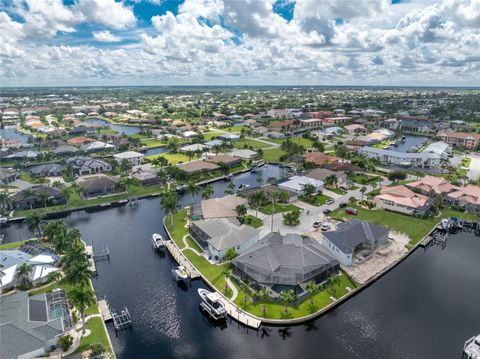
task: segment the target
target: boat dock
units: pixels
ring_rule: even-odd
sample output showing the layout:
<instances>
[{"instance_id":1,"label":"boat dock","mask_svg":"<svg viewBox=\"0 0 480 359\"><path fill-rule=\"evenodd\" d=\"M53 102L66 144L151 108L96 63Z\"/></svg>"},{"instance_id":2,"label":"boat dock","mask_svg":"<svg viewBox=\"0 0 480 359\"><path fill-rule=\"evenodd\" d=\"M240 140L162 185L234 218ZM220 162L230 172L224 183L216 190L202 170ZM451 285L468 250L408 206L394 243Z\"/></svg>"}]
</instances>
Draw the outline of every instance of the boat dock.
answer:
<instances>
[{"instance_id":1,"label":"boat dock","mask_svg":"<svg viewBox=\"0 0 480 359\"><path fill-rule=\"evenodd\" d=\"M104 322L107 322L112 320L113 319L109 308L106 299L102 299L97 302L100 313Z\"/></svg>"},{"instance_id":2,"label":"boat dock","mask_svg":"<svg viewBox=\"0 0 480 359\"><path fill-rule=\"evenodd\" d=\"M226 299L222 296L221 300L224 305L228 315L232 318L238 322L255 329L259 328L262 322L258 319L248 314L235 305L230 301Z\"/></svg>"},{"instance_id":3,"label":"boat dock","mask_svg":"<svg viewBox=\"0 0 480 359\"><path fill-rule=\"evenodd\" d=\"M165 246L168 250L172 256L179 265L184 267L190 279L193 279L200 278L200 275L196 270L191 264L185 256L178 248L173 241L174 240L166 240L165 242Z\"/></svg>"},{"instance_id":4,"label":"boat dock","mask_svg":"<svg viewBox=\"0 0 480 359\"><path fill-rule=\"evenodd\" d=\"M104 322L113 321L113 324L116 335L118 336L118 332L130 328L131 330L133 326L132 323L132 319L130 313L126 307L118 313L113 310L108 303L107 299L106 298L97 301L98 307L102 318Z\"/></svg>"},{"instance_id":5,"label":"boat dock","mask_svg":"<svg viewBox=\"0 0 480 359\"><path fill-rule=\"evenodd\" d=\"M93 256L93 246L91 245L86 245L85 248L85 253L87 254L89 263L88 270L93 273L97 273L96 271L96 267L95 262Z\"/></svg>"}]
</instances>

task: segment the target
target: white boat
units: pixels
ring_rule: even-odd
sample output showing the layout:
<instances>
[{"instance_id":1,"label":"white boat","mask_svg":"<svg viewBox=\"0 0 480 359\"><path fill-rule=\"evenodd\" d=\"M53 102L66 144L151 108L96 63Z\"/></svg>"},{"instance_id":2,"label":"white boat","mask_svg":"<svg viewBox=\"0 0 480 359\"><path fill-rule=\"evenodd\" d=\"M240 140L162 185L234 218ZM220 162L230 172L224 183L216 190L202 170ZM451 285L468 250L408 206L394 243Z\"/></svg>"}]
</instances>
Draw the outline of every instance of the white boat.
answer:
<instances>
[{"instance_id":1,"label":"white boat","mask_svg":"<svg viewBox=\"0 0 480 359\"><path fill-rule=\"evenodd\" d=\"M471 359L480 359L480 334L475 337L473 337L466 341L464 347L464 358Z\"/></svg>"},{"instance_id":2,"label":"white boat","mask_svg":"<svg viewBox=\"0 0 480 359\"><path fill-rule=\"evenodd\" d=\"M202 299L200 306L213 318L218 320L227 317L227 312L224 304L221 300L221 297L219 293L215 292L210 292L204 289L198 289L198 293Z\"/></svg>"},{"instance_id":3,"label":"white boat","mask_svg":"<svg viewBox=\"0 0 480 359\"><path fill-rule=\"evenodd\" d=\"M163 238L160 234L156 233L155 232L152 236L152 243L154 248L157 249L164 248L165 246L165 242Z\"/></svg>"},{"instance_id":4,"label":"white boat","mask_svg":"<svg viewBox=\"0 0 480 359\"><path fill-rule=\"evenodd\" d=\"M442 219L441 222L442 229L447 230L450 228L451 224L449 219L445 218L446 219Z\"/></svg>"},{"instance_id":5,"label":"white boat","mask_svg":"<svg viewBox=\"0 0 480 359\"><path fill-rule=\"evenodd\" d=\"M184 266L179 266L176 268L172 269L172 274L173 278L177 281L186 281L189 277L189 276Z\"/></svg>"},{"instance_id":6,"label":"white boat","mask_svg":"<svg viewBox=\"0 0 480 359\"><path fill-rule=\"evenodd\" d=\"M8 218L6 217L0 217L0 224L6 224L8 222Z\"/></svg>"},{"instance_id":7,"label":"white boat","mask_svg":"<svg viewBox=\"0 0 480 359\"><path fill-rule=\"evenodd\" d=\"M240 190L248 189L250 186L249 184L240 184L238 188Z\"/></svg>"}]
</instances>

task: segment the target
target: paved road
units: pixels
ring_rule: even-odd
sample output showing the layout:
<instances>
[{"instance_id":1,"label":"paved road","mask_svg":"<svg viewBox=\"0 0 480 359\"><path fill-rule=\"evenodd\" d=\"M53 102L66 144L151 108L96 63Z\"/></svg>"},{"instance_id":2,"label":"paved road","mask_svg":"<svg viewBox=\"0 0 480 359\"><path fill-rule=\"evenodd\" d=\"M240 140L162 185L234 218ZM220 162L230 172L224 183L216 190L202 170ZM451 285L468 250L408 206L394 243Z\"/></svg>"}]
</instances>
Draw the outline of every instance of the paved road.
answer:
<instances>
[{"instance_id":1,"label":"paved road","mask_svg":"<svg viewBox=\"0 0 480 359\"><path fill-rule=\"evenodd\" d=\"M467 173L467 177L472 180L476 180L480 178L480 154L472 154L471 156L470 154L471 161L468 172Z\"/></svg>"}]
</instances>

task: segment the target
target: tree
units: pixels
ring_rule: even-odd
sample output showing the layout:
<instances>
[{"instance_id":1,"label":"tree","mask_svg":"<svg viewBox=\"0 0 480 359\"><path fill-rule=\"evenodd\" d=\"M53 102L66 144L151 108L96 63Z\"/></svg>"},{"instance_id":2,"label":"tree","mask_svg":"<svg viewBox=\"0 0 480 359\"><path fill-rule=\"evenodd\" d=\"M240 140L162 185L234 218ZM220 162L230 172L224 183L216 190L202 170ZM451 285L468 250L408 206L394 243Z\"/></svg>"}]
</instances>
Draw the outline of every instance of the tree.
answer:
<instances>
[{"instance_id":1,"label":"tree","mask_svg":"<svg viewBox=\"0 0 480 359\"><path fill-rule=\"evenodd\" d=\"M60 272L58 271L54 271L56 272L50 272L47 276L47 281L50 283L54 283L58 282L61 278L62 276Z\"/></svg>"},{"instance_id":2,"label":"tree","mask_svg":"<svg viewBox=\"0 0 480 359\"><path fill-rule=\"evenodd\" d=\"M85 309L94 304L96 300L93 292L89 286L85 285L78 285L73 288L68 295L70 300L74 306L78 309L81 315L82 321L82 334L85 334Z\"/></svg>"},{"instance_id":3,"label":"tree","mask_svg":"<svg viewBox=\"0 0 480 359\"><path fill-rule=\"evenodd\" d=\"M130 163L127 159L123 159L121 162L120 167L121 172L125 175L128 175L132 168L131 164Z\"/></svg>"},{"instance_id":4,"label":"tree","mask_svg":"<svg viewBox=\"0 0 480 359\"><path fill-rule=\"evenodd\" d=\"M28 199L30 210L33 210L33 202L35 197L35 193L29 188L28 188L22 191L23 198Z\"/></svg>"},{"instance_id":5,"label":"tree","mask_svg":"<svg viewBox=\"0 0 480 359\"><path fill-rule=\"evenodd\" d=\"M172 226L173 224L173 218L175 213L177 212L177 208L178 200L176 191L166 191L162 194L161 201L161 206L164 211L166 216L170 217L171 223Z\"/></svg>"},{"instance_id":6,"label":"tree","mask_svg":"<svg viewBox=\"0 0 480 359\"><path fill-rule=\"evenodd\" d=\"M329 277L327 282L331 293L336 294L336 288L340 283L340 279L338 276L334 275L333 275Z\"/></svg>"},{"instance_id":7,"label":"tree","mask_svg":"<svg viewBox=\"0 0 480 359\"><path fill-rule=\"evenodd\" d=\"M306 290L308 293L310 298L309 298L311 306L313 307L314 301L314 297L317 292L318 294L318 291L320 287L319 285L312 281L310 281L307 283Z\"/></svg>"},{"instance_id":8,"label":"tree","mask_svg":"<svg viewBox=\"0 0 480 359\"><path fill-rule=\"evenodd\" d=\"M279 192L279 199L278 197L279 202L284 203L284 204L288 203L289 197L289 196L287 192Z\"/></svg>"},{"instance_id":9,"label":"tree","mask_svg":"<svg viewBox=\"0 0 480 359\"><path fill-rule=\"evenodd\" d=\"M328 187L335 187L338 181L338 179L336 175L334 174L327 176L324 181L325 186Z\"/></svg>"},{"instance_id":10,"label":"tree","mask_svg":"<svg viewBox=\"0 0 480 359\"><path fill-rule=\"evenodd\" d=\"M237 219L242 223L244 222L246 214L247 214L247 208L245 205L241 204L240 204L235 207L235 211L237 215Z\"/></svg>"},{"instance_id":11,"label":"tree","mask_svg":"<svg viewBox=\"0 0 480 359\"><path fill-rule=\"evenodd\" d=\"M303 184L301 185L302 189L302 193L304 197L308 199L315 195L316 189L316 187L312 184L306 183L308 184Z\"/></svg>"},{"instance_id":12,"label":"tree","mask_svg":"<svg viewBox=\"0 0 480 359\"><path fill-rule=\"evenodd\" d=\"M344 144L336 144L335 147L335 151L336 155L342 159L343 161L346 157L347 158L348 153L348 149L347 148Z\"/></svg>"},{"instance_id":13,"label":"tree","mask_svg":"<svg viewBox=\"0 0 480 359\"><path fill-rule=\"evenodd\" d=\"M221 171L224 175L228 175L230 171L230 167L228 166L229 165L223 162L219 162L221 163L218 163L218 167L219 166Z\"/></svg>"},{"instance_id":14,"label":"tree","mask_svg":"<svg viewBox=\"0 0 480 359\"><path fill-rule=\"evenodd\" d=\"M106 351L104 346L100 343L93 342L90 346L90 350L92 351L92 356L96 358L100 358L105 351Z\"/></svg>"},{"instance_id":15,"label":"tree","mask_svg":"<svg viewBox=\"0 0 480 359\"><path fill-rule=\"evenodd\" d=\"M392 171L388 174L388 178L390 181L397 182L401 180L405 180L407 178L407 174L405 172L401 171Z\"/></svg>"},{"instance_id":16,"label":"tree","mask_svg":"<svg viewBox=\"0 0 480 359\"><path fill-rule=\"evenodd\" d=\"M232 276L233 272L233 271L230 266L226 266L225 271L224 269L225 280L224 293L226 293L228 288L228 279ZM238 255L233 248L231 248L227 250L224 256L224 259L227 260L231 260L233 259Z\"/></svg>"},{"instance_id":17,"label":"tree","mask_svg":"<svg viewBox=\"0 0 480 359\"><path fill-rule=\"evenodd\" d=\"M363 185L360 189L361 195L362 202L363 201L365 192L367 191L367 188L364 186Z\"/></svg>"},{"instance_id":18,"label":"tree","mask_svg":"<svg viewBox=\"0 0 480 359\"><path fill-rule=\"evenodd\" d=\"M132 177L121 177L119 182L118 183L121 188L125 188L127 193L127 196L130 196L130 192L131 186L134 186L139 184L139 181L136 179Z\"/></svg>"},{"instance_id":19,"label":"tree","mask_svg":"<svg viewBox=\"0 0 480 359\"><path fill-rule=\"evenodd\" d=\"M262 308L263 317L265 317L266 313L266 301L269 300L270 296L270 292L268 288L264 287L257 292L258 296L263 303Z\"/></svg>"},{"instance_id":20,"label":"tree","mask_svg":"<svg viewBox=\"0 0 480 359\"><path fill-rule=\"evenodd\" d=\"M264 193L262 192L254 192L249 198L250 205L254 207L256 210L256 217L258 217L258 212L259 206L262 204L265 199Z\"/></svg>"},{"instance_id":21,"label":"tree","mask_svg":"<svg viewBox=\"0 0 480 359\"><path fill-rule=\"evenodd\" d=\"M169 152L175 153L178 151L180 144L179 146L179 141L176 137L172 137L168 140L167 144L167 148L171 151Z\"/></svg>"},{"instance_id":22,"label":"tree","mask_svg":"<svg viewBox=\"0 0 480 359\"><path fill-rule=\"evenodd\" d=\"M187 184L186 192L192 194L193 197L199 193L200 193L201 189L199 185L193 180L190 180Z\"/></svg>"},{"instance_id":23,"label":"tree","mask_svg":"<svg viewBox=\"0 0 480 359\"><path fill-rule=\"evenodd\" d=\"M84 250L83 246L80 242L76 242L68 249L62 259L63 264L66 272L76 265L81 265L88 264L88 257Z\"/></svg>"},{"instance_id":24,"label":"tree","mask_svg":"<svg viewBox=\"0 0 480 359\"><path fill-rule=\"evenodd\" d=\"M46 210L47 206L47 202L50 196L49 195L46 191L42 191L38 193L38 197L44 202L44 207Z\"/></svg>"},{"instance_id":25,"label":"tree","mask_svg":"<svg viewBox=\"0 0 480 359\"><path fill-rule=\"evenodd\" d=\"M296 296L294 291L292 290L286 290L288 291L284 291L280 292L280 297L281 301L285 304L285 313L288 313L288 306L296 300Z\"/></svg>"},{"instance_id":26,"label":"tree","mask_svg":"<svg viewBox=\"0 0 480 359\"><path fill-rule=\"evenodd\" d=\"M38 212L34 211L26 215L25 222L25 223L28 229L28 230L32 232L37 231L38 237L39 239L41 236L41 225L43 220L43 216Z\"/></svg>"},{"instance_id":27,"label":"tree","mask_svg":"<svg viewBox=\"0 0 480 359\"><path fill-rule=\"evenodd\" d=\"M68 283L72 285L84 285L88 284L88 283L91 278L91 273L88 267L88 263L79 262L75 262L65 270L65 277Z\"/></svg>"},{"instance_id":28,"label":"tree","mask_svg":"<svg viewBox=\"0 0 480 359\"><path fill-rule=\"evenodd\" d=\"M234 194L235 186L235 184L234 183L230 181L226 188L226 191L225 189L224 194L228 195L230 194Z\"/></svg>"},{"instance_id":29,"label":"tree","mask_svg":"<svg viewBox=\"0 0 480 359\"><path fill-rule=\"evenodd\" d=\"M194 151L189 150L184 153L188 156L187 157L189 162L195 157L195 155Z\"/></svg>"},{"instance_id":30,"label":"tree","mask_svg":"<svg viewBox=\"0 0 480 359\"><path fill-rule=\"evenodd\" d=\"M283 222L285 225L294 226L298 225L300 222L300 210L298 209L294 209L294 210L283 214Z\"/></svg>"},{"instance_id":31,"label":"tree","mask_svg":"<svg viewBox=\"0 0 480 359\"><path fill-rule=\"evenodd\" d=\"M214 190L212 185L206 185L202 193L202 198L204 199L208 199L214 194Z\"/></svg>"},{"instance_id":32,"label":"tree","mask_svg":"<svg viewBox=\"0 0 480 359\"><path fill-rule=\"evenodd\" d=\"M18 278L24 288L28 288L30 285L30 280L29 276L32 271L32 267L26 263L22 263L18 268L16 274L16 278Z\"/></svg>"},{"instance_id":33,"label":"tree","mask_svg":"<svg viewBox=\"0 0 480 359\"><path fill-rule=\"evenodd\" d=\"M271 232L273 232L273 227L274 229L273 222L274 224L273 219L275 212L275 204L279 197L279 193L277 192L270 192L269 195L270 198L272 203L271 214Z\"/></svg>"},{"instance_id":34,"label":"tree","mask_svg":"<svg viewBox=\"0 0 480 359\"><path fill-rule=\"evenodd\" d=\"M58 345L62 348L63 352L66 352L70 348L73 343L74 339L72 335L68 334L67 334L63 336L58 340Z\"/></svg>"}]
</instances>

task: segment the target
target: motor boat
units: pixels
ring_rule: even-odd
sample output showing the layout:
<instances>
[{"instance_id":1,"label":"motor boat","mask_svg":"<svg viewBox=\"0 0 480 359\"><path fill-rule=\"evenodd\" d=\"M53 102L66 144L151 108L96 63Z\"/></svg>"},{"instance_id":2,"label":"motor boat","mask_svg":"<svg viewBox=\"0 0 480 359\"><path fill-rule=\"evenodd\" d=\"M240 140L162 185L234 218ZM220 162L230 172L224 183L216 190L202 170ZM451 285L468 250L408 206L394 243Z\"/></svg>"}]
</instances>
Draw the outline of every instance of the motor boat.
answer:
<instances>
[{"instance_id":1,"label":"motor boat","mask_svg":"<svg viewBox=\"0 0 480 359\"><path fill-rule=\"evenodd\" d=\"M179 281L186 281L189 277L185 267L183 266L178 266L177 268L173 268L172 271L172 275L174 279L178 282Z\"/></svg>"},{"instance_id":2,"label":"motor boat","mask_svg":"<svg viewBox=\"0 0 480 359\"><path fill-rule=\"evenodd\" d=\"M466 341L464 347L463 357L469 359L480 359L480 334L475 337L473 337Z\"/></svg>"},{"instance_id":3,"label":"motor boat","mask_svg":"<svg viewBox=\"0 0 480 359\"><path fill-rule=\"evenodd\" d=\"M238 188L240 190L245 190L249 188L251 186L248 184L243 184L243 183L239 185Z\"/></svg>"},{"instance_id":4,"label":"motor boat","mask_svg":"<svg viewBox=\"0 0 480 359\"><path fill-rule=\"evenodd\" d=\"M152 243L154 248L156 249L160 249L165 247L165 242L163 238L160 234L156 233L155 232L152 236Z\"/></svg>"},{"instance_id":5,"label":"motor boat","mask_svg":"<svg viewBox=\"0 0 480 359\"><path fill-rule=\"evenodd\" d=\"M2 225L7 224L8 220L8 218L6 217L0 217L0 225Z\"/></svg>"},{"instance_id":6,"label":"motor boat","mask_svg":"<svg viewBox=\"0 0 480 359\"><path fill-rule=\"evenodd\" d=\"M449 230L451 226L450 220L447 218L445 218L441 220L441 225L442 229L447 230Z\"/></svg>"},{"instance_id":7,"label":"motor boat","mask_svg":"<svg viewBox=\"0 0 480 359\"><path fill-rule=\"evenodd\" d=\"M222 298L219 293L215 292L210 292L204 289L198 289L198 292L203 301L200 304L201 308L207 312L211 317L218 320L227 317L227 312L224 304L221 300Z\"/></svg>"}]
</instances>

